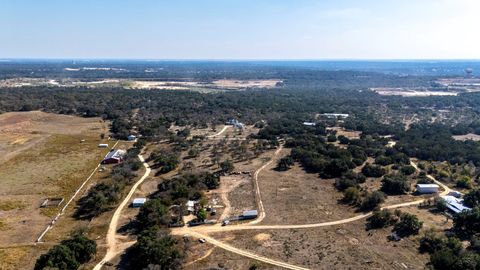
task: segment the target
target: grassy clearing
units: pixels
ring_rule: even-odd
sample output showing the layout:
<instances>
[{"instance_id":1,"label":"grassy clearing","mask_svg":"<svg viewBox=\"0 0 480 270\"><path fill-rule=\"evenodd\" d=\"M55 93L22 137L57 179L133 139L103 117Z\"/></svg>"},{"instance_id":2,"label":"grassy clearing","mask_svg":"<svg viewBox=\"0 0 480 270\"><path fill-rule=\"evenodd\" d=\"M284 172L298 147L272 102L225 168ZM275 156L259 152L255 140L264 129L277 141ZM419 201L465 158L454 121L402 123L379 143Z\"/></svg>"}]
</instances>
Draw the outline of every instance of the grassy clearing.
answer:
<instances>
[{"instance_id":1,"label":"grassy clearing","mask_svg":"<svg viewBox=\"0 0 480 270\"><path fill-rule=\"evenodd\" d=\"M20 201L2 201L4 202L0 202L0 210L3 211L9 211L13 210L18 209L20 210L25 208L26 207L25 203L24 203Z\"/></svg>"}]
</instances>

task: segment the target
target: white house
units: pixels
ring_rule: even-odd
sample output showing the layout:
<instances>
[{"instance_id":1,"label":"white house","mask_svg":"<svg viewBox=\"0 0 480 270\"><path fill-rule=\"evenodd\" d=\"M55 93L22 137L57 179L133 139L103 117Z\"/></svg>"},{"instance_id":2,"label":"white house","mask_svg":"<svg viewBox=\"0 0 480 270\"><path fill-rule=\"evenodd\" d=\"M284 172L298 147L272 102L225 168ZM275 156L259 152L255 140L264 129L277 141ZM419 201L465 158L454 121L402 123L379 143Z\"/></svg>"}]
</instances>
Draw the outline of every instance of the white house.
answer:
<instances>
[{"instance_id":1,"label":"white house","mask_svg":"<svg viewBox=\"0 0 480 270\"><path fill-rule=\"evenodd\" d=\"M134 135L130 135L127 137L128 141L134 141L138 138Z\"/></svg>"},{"instance_id":2,"label":"white house","mask_svg":"<svg viewBox=\"0 0 480 270\"><path fill-rule=\"evenodd\" d=\"M437 193L439 188L439 185L435 184L417 184L416 187L417 192L421 194L432 193Z\"/></svg>"}]
</instances>

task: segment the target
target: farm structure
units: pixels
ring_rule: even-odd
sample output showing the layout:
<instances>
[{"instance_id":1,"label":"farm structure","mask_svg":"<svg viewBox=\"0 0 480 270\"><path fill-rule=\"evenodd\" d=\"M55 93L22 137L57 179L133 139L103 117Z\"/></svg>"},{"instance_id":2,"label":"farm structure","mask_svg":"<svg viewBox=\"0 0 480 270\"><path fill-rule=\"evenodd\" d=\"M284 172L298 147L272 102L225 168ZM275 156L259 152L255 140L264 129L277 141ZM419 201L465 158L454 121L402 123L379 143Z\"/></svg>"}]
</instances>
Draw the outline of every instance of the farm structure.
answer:
<instances>
[{"instance_id":1,"label":"farm structure","mask_svg":"<svg viewBox=\"0 0 480 270\"><path fill-rule=\"evenodd\" d=\"M243 130L245 127L245 125L237 120L238 119L229 119L226 123L226 125L232 125L236 128Z\"/></svg>"},{"instance_id":2,"label":"farm structure","mask_svg":"<svg viewBox=\"0 0 480 270\"><path fill-rule=\"evenodd\" d=\"M303 125L306 126L316 126L316 123L312 122L303 122Z\"/></svg>"},{"instance_id":3,"label":"farm structure","mask_svg":"<svg viewBox=\"0 0 480 270\"><path fill-rule=\"evenodd\" d=\"M463 199L460 199L452 196L446 195L448 196L444 196L441 198L445 201L447 208L457 214L461 212L470 210L472 209L468 207L463 204Z\"/></svg>"},{"instance_id":4,"label":"farm structure","mask_svg":"<svg viewBox=\"0 0 480 270\"><path fill-rule=\"evenodd\" d=\"M417 184L416 187L417 192L421 194L432 193L437 193L439 188L440 187L436 184Z\"/></svg>"},{"instance_id":5,"label":"farm structure","mask_svg":"<svg viewBox=\"0 0 480 270\"><path fill-rule=\"evenodd\" d=\"M331 119L336 119L334 118L340 119L344 119L349 117L349 114L335 113L324 113L322 114L321 115L321 116Z\"/></svg>"},{"instance_id":6,"label":"farm structure","mask_svg":"<svg viewBox=\"0 0 480 270\"><path fill-rule=\"evenodd\" d=\"M146 198L135 198L132 203L132 207L134 208L138 208L145 204L146 200Z\"/></svg>"},{"instance_id":7,"label":"farm structure","mask_svg":"<svg viewBox=\"0 0 480 270\"><path fill-rule=\"evenodd\" d=\"M117 164L122 162L124 157L126 153L126 151L118 149L112 149L106 156L102 161L102 164Z\"/></svg>"},{"instance_id":8,"label":"farm structure","mask_svg":"<svg viewBox=\"0 0 480 270\"><path fill-rule=\"evenodd\" d=\"M244 220L249 219L253 219L257 218L258 214L258 211L256 210L246 210L248 211L244 211L243 214L239 217Z\"/></svg>"}]
</instances>

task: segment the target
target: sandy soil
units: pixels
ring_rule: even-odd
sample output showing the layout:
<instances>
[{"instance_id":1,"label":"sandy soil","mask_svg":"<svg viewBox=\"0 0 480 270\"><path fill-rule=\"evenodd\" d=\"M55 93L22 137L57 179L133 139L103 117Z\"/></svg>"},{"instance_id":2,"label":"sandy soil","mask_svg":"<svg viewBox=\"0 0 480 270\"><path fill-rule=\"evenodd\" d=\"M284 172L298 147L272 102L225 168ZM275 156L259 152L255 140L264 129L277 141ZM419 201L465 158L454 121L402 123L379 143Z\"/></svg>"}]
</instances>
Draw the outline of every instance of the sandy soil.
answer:
<instances>
[{"instance_id":1,"label":"sandy soil","mask_svg":"<svg viewBox=\"0 0 480 270\"><path fill-rule=\"evenodd\" d=\"M282 82L282 80L274 79L270 79L272 80L219 80L213 81L213 85L218 87L225 88L239 89L246 88L272 88L276 86L277 84Z\"/></svg>"},{"instance_id":2,"label":"sandy soil","mask_svg":"<svg viewBox=\"0 0 480 270\"><path fill-rule=\"evenodd\" d=\"M462 135L458 135L452 136L455 140L462 141L472 140L475 141L480 141L480 135L469 133L470 134Z\"/></svg>"},{"instance_id":3,"label":"sandy soil","mask_svg":"<svg viewBox=\"0 0 480 270\"><path fill-rule=\"evenodd\" d=\"M381 95L390 96L395 95L407 97L416 97L437 96L457 96L458 92L436 91L431 91L423 89L421 90L402 88L372 88L371 90Z\"/></svg>"}]
</instances>

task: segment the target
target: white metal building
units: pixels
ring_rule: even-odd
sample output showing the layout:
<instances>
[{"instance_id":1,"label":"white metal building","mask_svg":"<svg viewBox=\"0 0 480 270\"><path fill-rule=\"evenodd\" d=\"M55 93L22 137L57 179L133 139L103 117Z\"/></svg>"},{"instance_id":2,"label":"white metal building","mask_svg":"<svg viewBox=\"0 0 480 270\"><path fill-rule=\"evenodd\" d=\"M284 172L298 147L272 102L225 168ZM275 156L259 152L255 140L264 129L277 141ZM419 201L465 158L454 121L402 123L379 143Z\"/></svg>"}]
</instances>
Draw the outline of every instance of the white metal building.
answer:
<instances>
[{"instance_id":1,"label":"white metal building","mask_svg":"<svg viewBox=\"0 0 480 270\"><path fill-rule=\"evenodd\" d=\"M132 207L136 208L141 207L144 203L145 205L146 199L147 198L134 198L133 202L132 203Z\"/></svg>"},{"instance_id":2,"label":"white metal building","mask_svg":"<svg viewBox=\"0 0 480 270\"><path fill-rule=\"evenodd\" d=\"M431 193L437 193L439 188L439 185L435 184L417 184L416 187L417 192L422 194Z\"/></svg>"}]
</instances>

